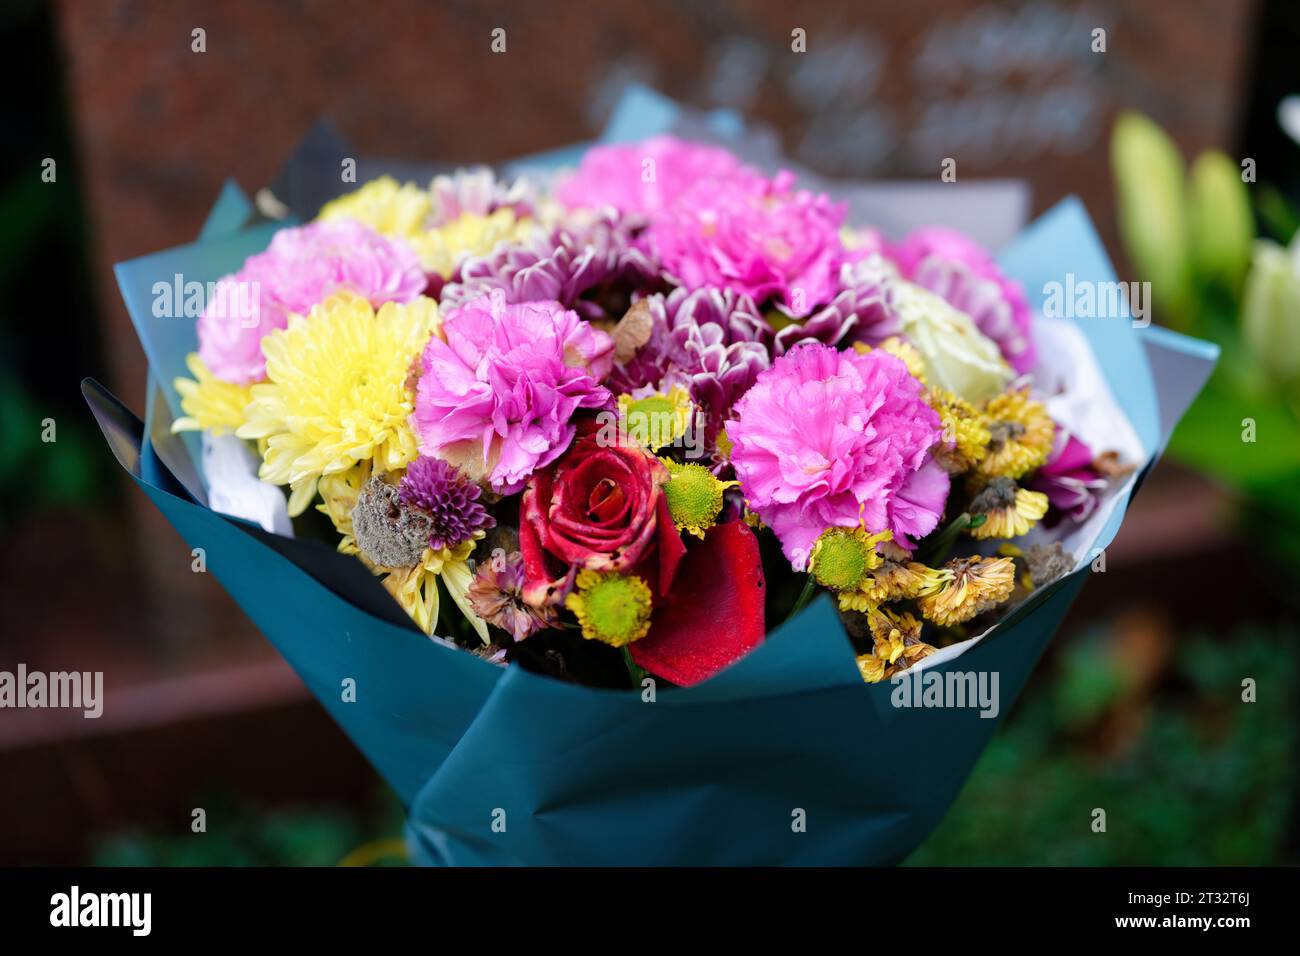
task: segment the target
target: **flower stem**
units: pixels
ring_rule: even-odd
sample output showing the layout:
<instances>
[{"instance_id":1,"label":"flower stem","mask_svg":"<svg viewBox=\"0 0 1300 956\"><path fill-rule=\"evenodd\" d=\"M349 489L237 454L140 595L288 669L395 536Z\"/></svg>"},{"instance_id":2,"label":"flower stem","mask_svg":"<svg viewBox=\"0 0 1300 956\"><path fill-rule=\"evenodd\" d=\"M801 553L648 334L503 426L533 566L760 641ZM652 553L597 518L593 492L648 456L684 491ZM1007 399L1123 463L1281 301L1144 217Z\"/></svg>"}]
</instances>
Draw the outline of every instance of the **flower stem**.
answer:
<instances>
[{"instance_id":1,"label":"flower stem","mask_svg":"<svg viewBox=\"0 0 1300 956\"><path fill-rule=\"evenodd\" d=\"M814 595L816 590L816 584L811 574L806 576L806 578L804 586L786 619L789 620L796 616L810 601Z\"/></svg>"},{"instance_id":2,"label":"flower stem","mask_svg":"<svg viewBox=\"0 0 1300 956\"><path fill-rule=\"evenodd\" d=\"M620 649L625 664L628 670L633 689L640 689L642 680L648 675L648 671L636 664L630 653L630 648L625 645Z\"/></svg>"},{"instance_id":3,"label":"flower stem","mask_svg":"<svg viewBox=\"0 0 1300 956\"><path fill-rule=\"evenodd\" d=\"M923 564L932 566L946 558L957 538L964 531L974 529L985 523L987 516L983 514L973 516L964 512L931 538L924 549L918 552L914 559Z\"/></svg>"}]
</instances>

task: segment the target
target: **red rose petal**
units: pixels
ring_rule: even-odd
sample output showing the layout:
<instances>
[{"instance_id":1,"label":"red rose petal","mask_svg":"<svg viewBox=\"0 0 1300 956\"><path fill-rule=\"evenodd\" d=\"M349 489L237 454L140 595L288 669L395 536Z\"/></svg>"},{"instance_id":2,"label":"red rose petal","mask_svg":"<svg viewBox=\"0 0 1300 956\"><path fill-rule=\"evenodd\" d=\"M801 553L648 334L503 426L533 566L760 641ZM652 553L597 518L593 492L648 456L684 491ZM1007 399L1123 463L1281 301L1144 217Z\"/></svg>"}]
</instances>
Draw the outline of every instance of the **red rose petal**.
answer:
<instances>
[{"instance_id":1,"label":"red rose petal","mask_svg":"<svg viewBox=\"0 0 1300 956\"><path fill-rule=\"evenodd\" d=\"M693 541L674 577L670 595L657 599L649 635L629 646L632 658L639 666L676 684L687 686L706 680L756 647L764 637L764 579L757 539L748 525L738 521L710 528L702 542Z\"/></svg>"}]
</instances>

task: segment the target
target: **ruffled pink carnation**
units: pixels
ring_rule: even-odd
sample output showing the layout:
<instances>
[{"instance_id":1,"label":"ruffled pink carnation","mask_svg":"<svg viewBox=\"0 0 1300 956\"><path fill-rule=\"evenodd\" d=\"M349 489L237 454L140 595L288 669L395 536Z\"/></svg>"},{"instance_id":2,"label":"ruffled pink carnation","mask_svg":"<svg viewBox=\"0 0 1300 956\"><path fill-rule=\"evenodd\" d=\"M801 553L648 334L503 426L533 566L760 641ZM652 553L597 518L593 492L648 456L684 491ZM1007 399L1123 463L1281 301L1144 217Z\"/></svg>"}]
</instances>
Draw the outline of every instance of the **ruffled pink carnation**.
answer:
<instances>
[{"instance_id":1,"label":"ruffled pink carnation","mask_svg":"<svg viewBox=\"0 0 1300 956\"><path fill-rule=\"evenodd\" d=\"M701 182L752 174L731 152L719 147L681 140L669 135L661 135L637 143L594 146L586 152L577 170L557 186L556 197L567 206L595 208L610 206L622 213L637 216L656 216L673 205L688 191Z\"/></svg>"},{"instance_id":2,"label":"ruffled pink carnation","mask_svg":"<svg viewBox=\"0 0 1300 956\"><path fill-rule=\"evenodd\" d=\"M929 289L972 318L980 330L997 344L1010 365L1019 373L1031 372L1036 360L1032 329L1032 312L1020 284L1007 277L987 251L964 234L948 228L935 226L915 230L889 252L905 278Z\"/></svg>"},{"instance_id":3,"label":"ruffled pink carnation","mask_svg":"<svg viewBox=\"0 0 1300 956\"><path fill-rule=\"evenodd\" d=\"M265 251L248 258L240 272L220 280L198 323L199 356L218 378L243 385L264 378L264 361L259 343L272 330L287 327L289 314L305 314L337 290L348 289L366 298L376 307L390 301L406 303L423 293L427 283L416 254L404 240L386 238L352 219L336 219L278 231Z\"/></svg>"},{"instance_id":4,"label":"ruffled pink carnation","mask_svg":"<svg viewBox=\"0 0 1300 956\"><path fill-rule=\"evenodd\" d=\"M921 385L898 359L882 350L841 352L819 343L804 343L776 360L737 404L726 432L734 444L730 458L749 506L775 532L791 565L802 571L815 540L830 526L855 527L862 523L873 533L891 529L898 545L908 548L938 525L949 492L949 476L931 459L928 449L943 437L939 416L923 401Z\"/></svg>"},{"instance_id":5,"label":"ruffled pink carnation","mask_svg":"<svg viewBox=\"0 0 1300 956\"><path fill-rule=\"evenodd\" d=\"M441 325L445 339L432 338L423 353L413 424L424 452L455 463L474 480L486 480L498 494L517 493L535 470L551 463L570 445L576 428L572 419L577 410L606 408L612 403L609 391L600 384L613 367L614 340L556 302L545 301L500 306L494 316L492 299L484 296L446 314Z\"/></svg>"},{"instance_id":6,"label":"ruffled pink carnation","mask_svg":"<svg viewBox=\"0 0 1300 956\"><path fill-rule=\"evenodd\" d=\"M643 241L659 259L666 274L688 290L712 285L748 295L758 304L772 301L783 311L796 318L805 317L839 293L838 276L841 264L853 257L842 245L839 233L846 207L831 202L827 196L793 188L794 174L782 170L774 179L748 175L699 183L649 225Z\"/></svg>"}]
</instances>

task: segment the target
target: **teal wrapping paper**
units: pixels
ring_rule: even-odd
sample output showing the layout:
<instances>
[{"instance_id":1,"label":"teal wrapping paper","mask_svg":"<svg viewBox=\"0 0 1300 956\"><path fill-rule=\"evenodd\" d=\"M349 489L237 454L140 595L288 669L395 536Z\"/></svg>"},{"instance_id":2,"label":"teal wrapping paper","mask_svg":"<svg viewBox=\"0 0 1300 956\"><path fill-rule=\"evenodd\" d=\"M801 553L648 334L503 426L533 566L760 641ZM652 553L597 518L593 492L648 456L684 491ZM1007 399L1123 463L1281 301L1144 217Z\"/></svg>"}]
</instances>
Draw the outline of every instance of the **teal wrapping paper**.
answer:
<instances>
[{"instance_id":1,"label":"teal wrapping paper","mask_svg":"<svg viewBox=\"0 0 1300 956\"><path fill-rule=\"evenodd\" d=\"M610 691L557 681L513 666L503 669L422 636L358 562L315 542L287 540L206 508L194 445L172 436L166 426L179 409L171 382L196 344L193 321L153 316L151 288L176 274L206 282L232 271L268 241L275 225L257 222L248 198L228 184L197 243L118 265L118 280L151 365L146 422L88 379L85 394L117 458L190 546L204 548L208 567L400 797L409 812L408 841L416 862L457 865L540 864L880 864L901 861L932 831L949 807L998 723L1006 715L1088 575L1087 566L1033 595L965 654L927 670L997 674L997 716L984 717L978 708L903 708L892 703L893 684L864 685L832 603L824 597L778 628L750 655L699 686L662 691L648 702L638 690ZM1213 366L1215 348L1175 334L1118 320L1078 320L1114 393L1151 457L1139 466L1144 474ZM1072 271L1078 280L1111 281L1116 277L1080 203L1067 199L1036 222L999 255L1005 270L1024 284L1033 305L1045 283ZM1093 546L1102 549L1113 539L1129 503L1127 491ZM621 139L655 132L616 113L615 131ZM671 111L651 111L657 128L675 121Z\"/></svg>"}]
</instances>

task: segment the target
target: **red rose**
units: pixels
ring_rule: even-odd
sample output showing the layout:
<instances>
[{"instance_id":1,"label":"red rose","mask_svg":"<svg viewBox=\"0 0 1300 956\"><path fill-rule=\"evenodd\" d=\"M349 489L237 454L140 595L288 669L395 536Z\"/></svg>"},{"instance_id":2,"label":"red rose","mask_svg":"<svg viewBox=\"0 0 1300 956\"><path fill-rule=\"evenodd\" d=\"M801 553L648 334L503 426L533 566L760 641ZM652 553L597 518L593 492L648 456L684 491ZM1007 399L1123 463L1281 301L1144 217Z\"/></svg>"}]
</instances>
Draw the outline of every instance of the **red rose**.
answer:
<instances>
[{"instance_id":1,"label":"red rose","mask_svg":"<svg viewBox=\"0 0 1300 956\"><path fill-rule=\"evenodd\" d=\"M552 465L533 474L524 491L521 504L520 538L525 578L523 597L529 604L542 605L560 600L578 569L637 573L660 594L666 594L685 548L673 524L662 488L668 477L667 469L652 455L638 445L603 445L596 440L599 433L589 426L581 431L572 448Z\"/></svg>"},{"instance_id":2,"label":"red rose","mask_svg":"<svg viewBox=\"0 0 1300 956\"><path fill-rule=\"evenodd\" d=\"M682 686L702 682L761 643L764 633L764 579L757 540L749 526L737 520L710 528L703 541L693 541L689 554L674 524L662 489L669 472L658 459L637 445L602 446L593 427L580 425L578 438L571 449L550 466L532 474L521 502L520 545L524 562L524 600L533 605L558 604L571 587L578 569L632 573L643 579L656 595L649 633L628 646L634 661L654 673Z\"/></svg>"}]
</instances>

